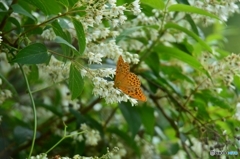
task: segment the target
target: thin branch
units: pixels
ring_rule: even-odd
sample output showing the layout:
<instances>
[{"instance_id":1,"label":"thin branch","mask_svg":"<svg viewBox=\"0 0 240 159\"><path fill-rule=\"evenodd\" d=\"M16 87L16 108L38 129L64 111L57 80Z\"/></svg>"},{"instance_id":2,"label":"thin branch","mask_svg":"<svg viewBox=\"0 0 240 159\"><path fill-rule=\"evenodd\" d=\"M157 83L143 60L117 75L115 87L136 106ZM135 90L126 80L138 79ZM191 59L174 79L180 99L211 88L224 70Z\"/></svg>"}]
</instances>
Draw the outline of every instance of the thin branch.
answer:
<instances>
[{"instance_id":1,"label":"thin branch","mask_svg":"<svg viewBox=\"0 0 240 159\"><path fill-rule=\"evenodd\" d=\"M103 125L103 129L105 129L107 125L110 121L114 115L118 108L119 107L115 107L112 111L110 115L107 119L105 123Z\"/></svg>"},{"instance_id":2,"label":"thin branch","mask_svg":"<svg viewBox=\"0 0 240 159\"><path fill-rule=\"evenodd\" d=\"M31 157L35 142L36 138L37 126L37 117L35 104L31 91L29 83L26 75L21 65L19 65L22 73L24 77L27 87L29 94L30 99L32 104L33 113L34 117L34 126L33 135L31 147L30 152L28 158L30 159L30 157Z\"/></svg>"}]
</instances>

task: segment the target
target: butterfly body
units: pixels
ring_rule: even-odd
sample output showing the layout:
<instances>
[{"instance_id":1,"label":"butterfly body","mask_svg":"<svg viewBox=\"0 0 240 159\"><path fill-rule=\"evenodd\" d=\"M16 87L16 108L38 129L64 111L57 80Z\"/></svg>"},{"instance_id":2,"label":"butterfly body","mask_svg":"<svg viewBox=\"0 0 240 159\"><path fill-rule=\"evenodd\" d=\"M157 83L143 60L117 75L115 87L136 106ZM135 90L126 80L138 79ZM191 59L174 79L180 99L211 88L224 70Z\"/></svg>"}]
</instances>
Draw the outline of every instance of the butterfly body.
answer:
<instances>
[{"instance_id":1,"label":"butterfly body","mask_svg":"<svg viewBox=\"0 0 240 159\"><path fill-rule=\"evenodd\" d=\"M128 95L133 98L137 99L141 101L146 101L146 98L142 91L140 87L141 85L140 81L137 76L133 73L130 72L130 68L129 64L122 59L122 56L120 56L117 63L116 74L115 78L114 85L124 93Z\"/></svg>"}]
</instances>

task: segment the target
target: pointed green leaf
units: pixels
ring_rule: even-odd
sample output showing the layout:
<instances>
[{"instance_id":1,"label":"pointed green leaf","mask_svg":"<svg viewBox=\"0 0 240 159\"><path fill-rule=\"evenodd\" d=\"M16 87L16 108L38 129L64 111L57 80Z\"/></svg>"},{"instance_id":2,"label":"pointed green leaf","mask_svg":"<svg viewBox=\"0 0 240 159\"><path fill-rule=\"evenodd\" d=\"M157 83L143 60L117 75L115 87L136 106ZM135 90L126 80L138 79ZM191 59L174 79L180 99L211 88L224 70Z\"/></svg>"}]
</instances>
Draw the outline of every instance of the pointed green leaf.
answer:
<instances>
[{"instance_id":1,"label":"pointed green leaf","mask_svg":"<svg viewBox=\"0 0 240 159\"><path fill-rule=\"evenodd\" d=\"M69 88L72 94L72 100L76 98L81 94L83 90L84 82L81 76L79 71L75 68L73 64L70 67L69 83Z\"/></svg>"},{"instance_id":2,"label":"pointed green leaf","mask_svg":"<svg viewBox=\"0 0 240 159\"><path fill-rule=\"evenodd\" d=\"M145 128L146 132L150 134L151 135L153 135L154 131L155 120L154 113L154 109L151 107L144 106L142 107L138 107L138 110L140 114L141 120Z\"/></svg>"},{"instance_id":3,"label":"pointed green leaf","mask_svg":"<svg viewBox=\"0 0 240 159\"><path fill-rule=\"evenodd\" d=\"M199 37L199 36L194 33L195 32L190 31L187 29L183 27L173 23L167 23L165 26L165 28L173 28L185 33L193 38L198 42L202 45L200 46L202 46L210 52L212 52L211 47L204 42L205 41L200 38Z\"/></svg>"},{"instance_id":4,"label":"pointed green leaf","mask_svg":"<svg viewBox=\"0 0 240 159\"><path fill-rule=\"evenodd\" d=\"M79 48L79 53L82 54L83 54L86 46L86 42L85 33L82 25L81 22L75 19L72 19L77 35L77 37Z\"/></svg>"},{"instance_id":5,"label":"pointed green leaf","mask_svg":"<svg viewBox=\"0 0 240 159\"><path fill-rule=\"evenodd\" d=\"M77 51L75 47L62 38L58 36L57 35L54 41L55 41L55 42L64 44L70 47L76 51Z\"/></svg>"},{"instance_id":6,"label":"pointed green leaf","mask_svg":"<svg viewBox=\"0 0 240 159\"><path fill-rule=\"evenodd\" d=\"M12 7L12 8L15 13L17 13L22 14L34 20L35 22L36 18L33 16L31 15L33 14L31 14L23 8L18 4L14 4L10 6Z\"/></svg>"},{"instance_id":7,"label":"pointed green leaf","mask_svg":"<svg viewBox=\"0 0 240 159\"><path fill-rule=\"evenodd\" d=\"M12 60L12 62L16 62L20 64L36 64L45 63L49 61L50 56L48 54L46 46L40 43L36 43L28 46L19 51L16 56L15 59Z\"/></svg>"},{"instance_id":8,"label":"pointed green leaf","mask_svg":"<svg viewBox=\"0 0 240 159\"><path fill-rule=\"evenodd\" d=\"M62 4L63 6L68 7L69 5L69 4L68 0L58 0L58 3Z\"/></svg>"},{"instance_id":9,"label":"pointed green leaf","mask_svg":"<svg viewBox=\"0 0 240 159\"><path fill-rule=\"evenodd\" d=\"M202 72L203 71L202 67L203 68L201 64L198 60L186 53L178 49L164 46L162 45L158 45L160 46L155 47L155 49L158 53L159 51L160 56L163 55L165 55L171 57L176 58L188 64L192 67Z\"/></svg>"},{"instance_id":10,"label":"pointed green leaf","mask_svg":"<svg viewBox=\"0 0 240 159\"><path fill-rule=\"evenodd\" d=\"M125 104L121 103L120 105L119 103L119 107L124 117L128 124L128 125L133 137L136 135L139 130L141 125L141 121L140 116L136 109L130 105L130 103Z\"/></svg>"},{"instance_id":11,"label":"pointed green leaf","mask_svg":"<svg viewBox=\"0 0 240 159\"><path fill-rule=\"evenodd\" d=\"M173 4L175 5L170 5L172 6L168 7L168 11L175 11L173 12L177 11L189 13L194 13L202 15L208 16L212 18L214 18L218 20L219 20L219 17L206 11L206 10L201 9L196 7L183 4Z\"/></svg>"},{"instance_id":12,"label":"pointed green leaf","mask_svg":"<svg viewBox=\"0 0 240 159\"><path fill-rule=\"evenodd\" d=\"M163 9L165 5L164 6L164 1L160 0L141 0L141 4L142 3L146 4L152 7L153 8L159 9Z\"/></svg>"},{"instance_id":13,"label":"pointed green leaf","mask_svg":"<svg viewBox=\"0 0 240 159\"><path fill-rule=\"evenodd\" d=\"M55 14L57 14L62 11L61 10L60 6L58 2L54 0L26 0L26 1L34 6L43 12L48 15Z\"/></svg>"},{"instance_id":14,"label":"pointed green leaf","mask_svg":"<svg viewBox=\"0 0 240 159\"><path fill-rule=\"evenodd\" d=\"M151 53L146 59L145 57L145 61L148 66L152 69L156 76L157 75L158 77L160 70L160 62L159 57L157 53Z\"/></svg>"},{"instance_id":15,"label":"pointed green leaf","mask_svg":"<svg viewBox=\"0 0 240 159\"><path fill-rule=\"evenodd\" d=\"M66 41L67 41L67 43L71 44L71 39L70 35L63 31L62 27L58 21L55 21L51 23L53 27L53 29L56 35L60 37ZM63 54L69 56L71 52L71 48L67 45L61 44L61 46Z\"/></svg>"}]
</instances>

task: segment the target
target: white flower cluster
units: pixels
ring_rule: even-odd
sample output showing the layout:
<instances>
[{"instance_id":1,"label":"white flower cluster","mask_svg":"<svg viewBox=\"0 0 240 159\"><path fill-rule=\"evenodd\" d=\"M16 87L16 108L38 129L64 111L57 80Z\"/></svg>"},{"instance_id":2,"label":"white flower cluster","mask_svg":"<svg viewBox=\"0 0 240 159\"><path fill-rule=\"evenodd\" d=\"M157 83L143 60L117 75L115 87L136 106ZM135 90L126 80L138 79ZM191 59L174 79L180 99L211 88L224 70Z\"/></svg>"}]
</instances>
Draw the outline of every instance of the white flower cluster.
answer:
<instances>
[{"instance_id":1,"label":"white flower cluster","mask_svg":"<svg viewBox=\"0 0 240 159\"><path fill-rule=\"evenodd\" d=\"M127 35L133 38L131 38L123 41L123 40L119 42L119 45L126 50L127 49L136 50L140 50L149 48L150 45L151 47L152 42L158 40L160 37L160 39L165 45L170 46L171 46L171 42L182 42L186 36L183 32L177 31L179 30L169 29L165 30L163 35L159 36L159 30L162 25L169 21L174 22L188 29L191 29L191 27L184 17L186 13L178 13L177 16L171 12L169 13L162 10L153 9L152 12L152 16L147 15L142 12L142 13L138 14L136 18L131 21L126 22L122 27L124 29L131 27L132 28L136 27L136 29L129 34ZM135 39L141 38L145 38L148 37L148 44L143 43L140 41ZM143 26L141 25L154 26L159 26L158 28L156 27L148 27L143 29L138 26ZM147 32L145 31L148 30Z\"/></svg>"},{"instance_id":2,"label":"white flower cluster","mask_svg":"<svg viewBox=\"0 0 240 159\"><path fill-rule=\"evenodd\" d=\"M7 99L12 97L12 92L10 90L6 89L0 89L0 104L1 104ZM2 80L0 77L0 85L2 85Z\"/></svg>"},{"instance_id":3,"label":"white flower cluster","mask_svg":"<svg viewBox=\"0 0 240 159\"><path fill-rule=\"evenodd\" d=\"M115 70L110 68L106 69L97 69L95 70L91 69L85 70L87 69L82 69L81 72L82 76L86 76L89 78L91 78L94 86L93 90L93 94L96 96L99 96L105 99L107 103L114 103L118 102L125 101L125 102L129 100L133 106L137 104L137 100L129 97L128 95L124 94L119 90L115 88L114 87L114 83L115 82L106 80L105 78L108 78L113 79L113 75L115 74Z\"/></svg>"},{"instance_id":4,"label":"white flower cluster","mask_svg":"<svg viewBox=\"0 0 240 159\"><path fill-rule=\"evenodd\" d=\"M127 152L126 148L121 142L117 141L117 146L114 147L112 151L109 151L108 149L108 154L109 158L114 159L119 159L124 158L125 155L126 157ZM113 145L113 143L110 143L110 145Z\"/></svg>"},{"instance_id":5,"label":"white flower cluster","mask_svg":"<svg viewBox=\"0 0 240 159\"><path fill-rule=\"evenodd\" d=\"M234 89L235 88L231 83L233 82L234 76L240 76L240 55L236 54L233 54L229 55L223 59L221 60L216 59L212 54L208 53L205 53L200 59L200 60L205 69L206 70L207 70L212 79L213 80L209 79L203 85L207 88L211 86L216 87L222 85L222 81L228 86L229 86Z\"/></svg>"},{"instance_id":6,"label":"white flower cluster","mask_svg":"<svg viewBox=\"0 0 240 159\"><path fill-rule=\"evenodd\" d=\"M132 4L133 6L132 11L134 15L137 15L141 13L141 9L139 4L140 2L140 0L135 0Z\"/></svg>"},{"instance_id":7,"label":"white flower cluster","mask_svg":"<svg viewBox=\"0 0 240 159\"><path fill-rule=\"evenodd\" d=\"M2 35L1 37L2 32L0 30L0 46L2 41Z\"/></svg>"},{"instance_id":8,"label":"white flower cluster","mask_svg":"<svg viewBox=\"0 0 240 159\"><path fill-rule=\"evenodd\" d=\"M55 39L56 37L56 35L52 28L51 28L44 30L42 34L41 35L44 39L48 40L52 40L51 41Z\"/></svg>"},{"instance_id":9,"label":"white flower cluster","mask_svg":"<svg viewBox=\"0 0 240 159\"><path fill-rule=\"evenodd\" d=\"M222 21L226 22L230 16L234 13L235 13L239 12L239 8L237 4L235 3L239 0L220 0L222 1L216 0L197 0L199 1L193 0L189 0L189 3L193 6L203 9L219 17ZM204 16L193 14L193 20L196 22L200 22L207 26L213 23L214 23L214 19L206 16Z\"/></svg>"},{"instance_id":10,"label":"white flower cluster","mask_svg":"<svg viewBox=\"0 0 240 159\"><path fill-rule=\"evenodd\" d=\"M103 23L101 22L105 19L109 21L113 27L115 27L124 23L127 19L127 18L124 14L125 11L128 11L126 7L124 5L120 6L117 6L116 1L117 0L110 0L106 1L100 0L102 1L96 0L87 1L85 0L81 0L75 5L78 7L86 6L86 11L85 9L86 15L83 17L78 17L81 22L82 22L85 29L86 30L90 27L92 27L98 25ZM141 12L139 2L139 0L135 0L132 4L132 8L131 9L133 13L135 15Z\"/></svg>"},{"instance_id":11,"label":"white flower cluster","mask_svg":"<svg viewBox=\"0 0 240 159\"><path fill-rule=\"evenodd\" d=\"M209 148L207 147L209 146L205 145L197 139L193 137L191 139L187 140L185 141L187 142L185 142L187 146L188 146L195 152L197 156L202 156L202 158L208 158L209 156L209 152L205 151L205 150Z\"/></svg>"},{"instance_id":12,"label":"white flower cluster","mask_svg":"<svg viewBox=\"0 0 240 159\"><path fill-rule=\"evenodd\" d=\"M31 156L30 159L48 159L47 154L43 153L41 154L40 154L36 156Z\"/></svg>"},{"instance_id":13,"label":"white flower cluster","mask_svg":"<svg viewBox=\"0 0 240 159\"><path fill-rule=\"evenodd\" d=\"M77 131L72 132L71 134L73 137L75 139L79 141L82 141L84 138L82 137L84 136L85 137L86 141L85 142L87 145L96 146L99 140L101 140L100 134L99 131L92 129L89 127L84 123L83 125L82 123L80 129L84 131L84 133L83 136L77 132Z\"/></svg>"},{"instance_id":14,"label":"white flower cluster","mask_svg":"<svg viewBox=\"0 0 240 159\"><path fill-rule=\"evenodd\" d=\"M97 44L93 44L89 45L86 49L86 53L85 53L88 59L90 64L94 63L101 64L102 62L102 58L105 57L106 57L117 60L121 54L126 61L126 62L131 63L137 64L139 61L139 56L136 54L132 54L128 52L124 52L123 49L122 49L116 44L115 40L111 40L105 43Z\"/></svg>"},{"instance_id":15,"label":"white flower cluster","mask_svg":"<svg viewBox=\"0 0 240 159\"><path fill-rule=\"evenodd\" d=\"M117 156L116 157L116 153L120 150L119 149L118 147L114 147L112 151L107 150L107 154L105 154L100 157L95 156L93 157L89 157L81 156L77 154L72 157L73 158L69 157L63 157L59 155L54 156L54 158L56 157L58 159L121 159L121 157ZM30 159L51 159L47 157L47 154L43 153L35 156L31 156Z\"/></svg>"},{"instance_id":16,"label":"white flower cluster","mask_svg":"<svg viewBox=\"0 0 240 159\"><path fill-rule=\"evenodd\" d=\"M69 75L70 62L67 62L65 63L58 60L53 56L52 55L50 61L48 65L44 64L39 64L38 67L39 71L39 75L40 79L44 80L44 83L48 85L46 86L49 86L49 83L55 82L59 82L66 79Z\"/></svg>"},{"instance_id":17,"label":"white flower cluster","mask_svg":"<svg viewBox=\"0 0 240 159\"><path fill-rule=\"evenodd\" d=\"M240 122L240 103L237 103L236 107L236 111L235 116Z\"/></svg>"},{"instance_id":18,"label":"white flower cluster","mask_svg":"<svg viewBox=\"0 0 240 159\"><path fill-rule=\"evenodd\" d=\"M10 72L11 69L13 68L9 62L8 63L7 54L4 52L0 52L0 70L2 73L3 74Z\"/></svg>"},{"instance_id":19,"label":"white flower cluster","mask_svg":"<svg viewBox=\"0 0 240 159\"><path fill-rule=\"evenodd\" d=\"M65 112L69 112L69 108L71 107L72 109L77 110L80 108L79 100L77 99L72 100L71 98L71 94L70 91L66 85L59 85L58 87L61 93L61 99L62 97L61 101L63 109Z\"/></svg>"},{"instance_id":20,"label":"white flower cluster","mask_svg":"<svg viewBox=\"0 0 240 159\"><path fill-rule=\"evenodd\" d=\"M155 145L151 140L150 142L145 140L144 140L138 136L137 135L135 139L138 144L141 145L141 150L142 154L141 159L149 158L160 159L159 156L159 154L157 154Z\"/></svg>"},{"instance_id":21,"label":"white flower cluster","mask_svg":"<svg viewBox=\"0 0 240 159\"><path fill-rule=\"evenodd\" d=\"M116 61L121 54L127 63L132 63L137 64L139 60L137 54L132 54L128 52L123 51L123 49L116 44L115 40L105 40L108 39L115 39L119 35L119 31L116 27L126 23L127 17L123 14L128 11L132 11L136 15L140 13L141 11L139 3L139 0L136 0L131 4L128 7L127 4L123 5L117 5L116 0L93 0L89 1L85 0L80 0L76 5L76 7L85 7L85 13L87 14L81 17L79 16L76 17L83 25L85 31L87 44L84 55L88 60L88 64L102 64L102 58L108 58L113 59ZM100 97L104 98L109 103L113 103L130 100L134 106L138 102L118 90L113 87L114 85L112 81L107 81L106 78L108 77L112 79L116 71L112 69L100 69L96 70L83 68L81 71L82 77L86 76L91 79L94 85L93 94ZM108 21L110 26L108 29L102 21ZM115 28L115 30L112 29Z\"/></svg>"}]
</instances>

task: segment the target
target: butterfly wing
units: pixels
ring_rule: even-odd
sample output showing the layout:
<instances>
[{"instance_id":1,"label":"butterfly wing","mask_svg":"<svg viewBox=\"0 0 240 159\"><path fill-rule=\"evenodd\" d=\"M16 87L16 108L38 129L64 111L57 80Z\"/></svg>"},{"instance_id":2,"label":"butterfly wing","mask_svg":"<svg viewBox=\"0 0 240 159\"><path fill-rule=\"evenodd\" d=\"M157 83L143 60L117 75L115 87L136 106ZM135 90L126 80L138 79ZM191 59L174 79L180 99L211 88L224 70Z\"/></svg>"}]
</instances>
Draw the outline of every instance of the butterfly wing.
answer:
<instances>
[{"instance_id":1,"label":"butterfly wing","mask_svg":"<svg viewBox=\"0 0 240 159\"><path fill-rule=\"evenodd\" d=\"M134 74L129 72L127 76L126 75L125 80L122 80L124 81L120 83L119 88L121 90L126 94L133 98L137 99L141 101L146 101L146 98L142 91L140 86L141 84L139 78Z\"/></svg>"},{"instance_id":2,"label":"butterfly wing","mask_svg":"<svg viewBox=\"0 0 240 159\"><path fill-rule=\"evenodd\" d=\"M133 98L143 101L146 101L146 98L142 91L140 87L141 84L140 81L136 75L130 72L130 68L129 64L122 59L122 56L120 56L117 63L116 74L114 83L115 87L119 88L121 90L126 94Z\"/></svg>"},{"instance_id":3,"label":"butterfly wing","mask_svg":"<svg viewBox=\"0 0 240 159\"><path fill-rule=\"evenodd\" d=\"M123 61L121 54L120 56L117 63L116 72L114 84L118 89L120 84L121 85L122 85L121 83L123 82L130 70L130 67L128 63L124 62L124 59Z\"/></svg>"}]
</instances>

